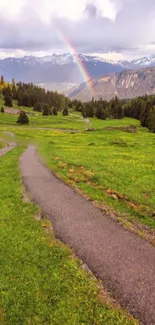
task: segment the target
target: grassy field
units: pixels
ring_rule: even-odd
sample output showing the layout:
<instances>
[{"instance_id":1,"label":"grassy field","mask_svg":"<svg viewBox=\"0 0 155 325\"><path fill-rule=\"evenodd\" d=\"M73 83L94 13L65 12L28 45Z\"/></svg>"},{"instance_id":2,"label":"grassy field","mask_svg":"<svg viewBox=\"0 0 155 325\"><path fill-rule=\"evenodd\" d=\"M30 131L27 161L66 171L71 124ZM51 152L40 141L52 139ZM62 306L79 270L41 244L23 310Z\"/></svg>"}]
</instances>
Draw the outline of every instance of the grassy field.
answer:
<instances>
[{"instance_id":1,"label":"grassy field","mask_svg":"<svg viewBox=\"0 0 155 325\"><path fill-rule=\"evenodd\" d=\"M122 216L123 223L128 225L128 221L135 224L139 224L151 230L155 229L155 185L154 181L155 173L155 135L150 133L146 130L140 128L138 133L129 133L118 130L110 130L91 132L87 132L76 134L63 134L58 133L51 136L51 140L43 144L40 151L46 158L47 165L73 186L80 189L90 197L90 199L99 203L101 207L106 205L119 212ZM117 122L115 121L115 127Z\"/></svg>"},{"instance_id":2,"label":"grassy field","mask_svg":"<svg viewBox=\"0 0 155 325\"><path fill-rule=\"evenodd\" d=\"M62 113L59 113L57 117L52 115L48 116L44 116L43 117L41 113L37 113L33 117L30 113L29 117L30 123L26 128L49 128L59 129L80 130L85 130L87 126L87 124L84 119L83 119L79 116L70 115L65 117L66 116L62 116ZM17 121L17 115L8 114L4 113L0 113L0 126L10 125L11 126L15 126ZM20 126L17 127L20 128Z\"/></svg>"},{"instance_id":3,"label":"grassy field","mask_svg":"<svg viewBox=\"0 0 155 325\"><path fill-rule=\"evenodd\" d=\"M107 304L104 300L99 298L99 290L94 279L84 271L79 261L74 258L69 250L55 239L51 230L51 226L50 222L44 219L38 220L34 217L38 215L39 209L31 203L26 202L23 198L20 174L18 164L19 158L25 148L19 146L0 159L0 177L1 181L0 192L1 202L0 225L0 320L0 324L5 325L61 325L89 325L93 324L100 325L122 325L137 324L137 322L126 316L123 312ZM50 137L55 139L54 141L62 140L59 134L52 136L51 132L39 131L37 134L38 139L48 135L48 143ZM24 137L24 131L20 133L17 139Z\"/></svg>"},{"instance_id":4,"label":"grassy field","mask_svg":"<svg viewBox=\"0 0 155 325\"><path fill-rule=\"evenodd\" d=\"M95 119L91 119L91 125L99 130L89 132L83 131L75 134L41 129L39 125L46 126L46 117L40 116L36 120L36 127L41 130L33 130L33 122L30 127L19 127L14 124L7 126L4 121L9 121L15 117L7 114L0 114L1 129L13 131L17 135L20 142L25 141L25 144L35 139L38 145L41 155L45 157L47 165L73 186L78 188L89 195L90 199L98 202L101 206L105 205L121 213L124 222L139 223L151 229L155 229L155 185L154 181L155 171L155 134L148 133L148 130L140 127L139 121L127 118L120 120L103 121ZM75 113L65 120L61 115L57 116L47 117L50 128L54 125L60 125L67 130L75 126L74 122L79 124L84 122L77 122L78 117ZM133 133L125 132L123 128L131 125L137 127L138 133Z\"/></svg>"}]
</instances>

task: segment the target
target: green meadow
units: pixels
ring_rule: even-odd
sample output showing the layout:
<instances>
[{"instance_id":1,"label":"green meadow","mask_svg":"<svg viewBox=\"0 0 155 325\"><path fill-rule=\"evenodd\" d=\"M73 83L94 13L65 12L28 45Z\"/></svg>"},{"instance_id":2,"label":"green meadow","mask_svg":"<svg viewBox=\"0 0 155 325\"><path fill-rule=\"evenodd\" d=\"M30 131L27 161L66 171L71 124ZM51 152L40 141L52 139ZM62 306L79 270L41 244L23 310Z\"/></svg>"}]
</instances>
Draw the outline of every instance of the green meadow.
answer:
<instances>
[{"instance_id":1,"label":"green meadow","mask_svg":"<svg viewBox=\"0 0 155 325\"><path fill-rule=\"evenodd\" d=\"M1 184L0 188L1 200L0 231L1 244L0 265L0 324L4 325L21 324L27 325L31 324L74 325L89 325L138 324L121 309L101 296L99 282L84 270L80 261L73 256L70 250L54 238L51 223L44 218L39 218L41 212L37 206L24 199L22 183L19 168L19 159L28 144L34 143L37 147L38 153L46 165L60 177L73 187L85 195L103 210L109 217L114 217L125 226L148 238L146 234L154 235L155 223L155 185L154 181L155 173L155 134L151 133L146 129L141 127L137 120L130 119L102 121L95 119L85 120L77 113L64 117L60 113L56 116L43 117L40 113L37 117L29 114L30 124L26 126L20 126L16 124L17 116L0 113L0 138L9 141L15 141L18 146L0 159L0 174ZM137 132L130 133L131 125L137 128ZM1 140L0 147L6 146ZM11 137L10 133L14 133L15 137Z\"/></svg>"},{"instance_id":2,"label":"green meadow","mask_svg":"<svg viewBox=\"0 0 155 325\"><path fill-rule=\"evenodd\" d=\"M72 165L73 156L75 156L75 167L85 161L78 162L79 150L85 151L95 134L83 133L72 134L58 131L44 130L33 130L32 126L28 127L23 127L15 125L15 116L0 113L0 118L1 122L0 135L4 139L17 142L18 146L4 156L0 158L0 178L1 182L0 191L1 202L0 225L0 303L0 324L5 325L43 325L83 325L89 325L93 324L100 325L129 325L138 324L138 322L132 319L127 313L105 298L101 293L100 283L84 270L80 261L73 256L71 251L61 243L55 239L52 230L52 226L50 222L44 218L41 218L41 212L37 206L25 199L19 168L19 159L26 147L28 143L35 142L41 155L46 159L49 166L59 173L60 169L63 175L65 175L65 170L58 167L56 158L59 153L62 163L66 158L67 166ZM66 130L73 127L72 121L75 117L68 120ZM60 118L64 129L67 121L63 117L59 116L57 122ZM40 116L44 128L47 122ZM13 138L6 132L13 132L16 136ZM51 117L51 129L55 118ZM5 119L9 121L9 124L3 123ZM68 157L65 153L68 147ZM91 170L89 165L87 171Z\"/></svg>"},{"instance_id":3,"label":"green meadow","mask_svg":"<svg viewBox=\"0 0 155 325\"><path fill-rule=\"evenodd\" d=\"M59 112L58 116L53 116L43 117L40 113L38 117L29 116L31 125L22 127L16 125L16 116L5 114L0 114L0 120L1 130L7 130L14 132L19 142L26 144L35 141L41 156L44 157L46 164L67 182L89 196L89 198L99 204L102 209L106 207L118 212L118 219L128 226L128 222L134 225L154 232L155 224L155 185L154 181L155 171L155 134L151 133L146 129L141 127L139 121L128 118L121 120L112 120L104 121L93 118L88 121L81 118L80 114L77 113L64 117ZM137 128L137 132L128 132L128 126L130 130L131 125ZM5 124L7 119L9 125ZM34 127L34 118L36 121ZM79 132L77 131L80 124Z\"/></svg>"}]
</instances>

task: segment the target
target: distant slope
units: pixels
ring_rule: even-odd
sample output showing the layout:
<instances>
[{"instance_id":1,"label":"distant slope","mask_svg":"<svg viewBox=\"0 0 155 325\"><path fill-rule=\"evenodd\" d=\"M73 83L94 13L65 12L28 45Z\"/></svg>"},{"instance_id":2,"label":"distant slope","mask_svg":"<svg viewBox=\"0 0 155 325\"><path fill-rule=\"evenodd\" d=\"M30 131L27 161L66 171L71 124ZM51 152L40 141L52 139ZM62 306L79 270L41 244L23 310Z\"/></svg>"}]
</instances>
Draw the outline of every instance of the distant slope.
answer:
<instances>
[{"instance_id":1,"label":"distant slope","mask_svg":"<svg viewBox=\"0 0 155 325\"><path fill-rule=\"evenodd\" d=\"M155 94L155 68L144 68L139 70L125 70L122 72L113 74L109 74L106 76L101 77L103 78L98 78L93 80L93 84L95 99L103 98L104 99L109 100L117 95L121 99L134 98L146 94ZM76 98L81 100L86 101L91 99L91 95L85 82L78 87L73 89L69 96L72 98Z\"/></svg>"},{"instance_id":2,"label":"distant slope","mask_svg":"<svg viewBox=\"0 0 155 325\"><path fill-rule=\"evenodd\" d=\"M39 83L41 84L36 84L40 87L50 91L57 91L57 92L65 95L68 96L68 95L72 90L74 87L78 87L78 84L74 83L48 83L50 84L43 83Z\"/></svg>"}]
</instances>

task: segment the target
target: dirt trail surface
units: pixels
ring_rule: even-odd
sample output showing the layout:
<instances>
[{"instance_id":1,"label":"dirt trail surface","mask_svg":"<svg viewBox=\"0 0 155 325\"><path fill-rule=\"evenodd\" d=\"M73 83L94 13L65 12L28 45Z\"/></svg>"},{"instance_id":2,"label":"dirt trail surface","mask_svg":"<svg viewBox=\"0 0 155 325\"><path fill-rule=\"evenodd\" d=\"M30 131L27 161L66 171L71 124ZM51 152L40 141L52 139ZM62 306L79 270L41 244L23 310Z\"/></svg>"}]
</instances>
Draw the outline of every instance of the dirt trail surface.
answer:
<instances>
[{"instance_id":1,"label":"dirt trail surface","mask_svg":"<svg viewBox=\"0 0 155 325\"><path fill-rule=\"evenodd\" d=\"M155 325L155 249L153 246L136 235L126 230L120 225L111 219L107 217L90 202L85 199L51 173L39 160L37 156L35 147L30 146L22 156L20 162L20 167L25 185L31 194L32 199L40 205L52 221L56 236L64 242L70 245L78 256L86 263L93 273L100 278L107 289L112 292L113 296L136 317L144 324L151 325Z\"/></svg>"},{"instance_id":2,"label":"dirt trail surface","mask_svg":"<svg viewBox=\"0 0 155 325\"><path fill-rule=\"evenodd\" d=\"M16 144L12 142L13 143L9 143L3 139L0 139L2 141L5 143L6 143L7 146L1 149L0 152L0 157L1 157L10 151L14 148L15 148Z\"/></svg>"}]
</instances>

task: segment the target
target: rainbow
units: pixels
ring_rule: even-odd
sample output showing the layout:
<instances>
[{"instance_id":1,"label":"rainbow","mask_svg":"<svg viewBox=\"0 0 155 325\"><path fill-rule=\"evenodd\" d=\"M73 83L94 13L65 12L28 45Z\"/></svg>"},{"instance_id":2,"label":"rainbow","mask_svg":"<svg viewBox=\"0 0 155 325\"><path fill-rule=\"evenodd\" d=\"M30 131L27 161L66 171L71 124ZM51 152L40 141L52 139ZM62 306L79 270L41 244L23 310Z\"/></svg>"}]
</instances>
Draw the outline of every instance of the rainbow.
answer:
<instances>
[{"instance_id":1,"label":"rainbow","mask_svg":"<svg viewBox=\"0 0 155 325\"><path fill-rule=\"evenodd\" d=\"M92 81L90 76L86 69L85 69L84 65L81 61L78 55L78 54L75 49L72 45L69 40L60 29L56 28L57 33L61 41L64 43L68 50L72 55L75 59L76 64L79 69L80 72L84 81L85 82L86 82L88 90L89 90L91 97L94 97L93 81Z\"/></svg>"}]
</instances>

